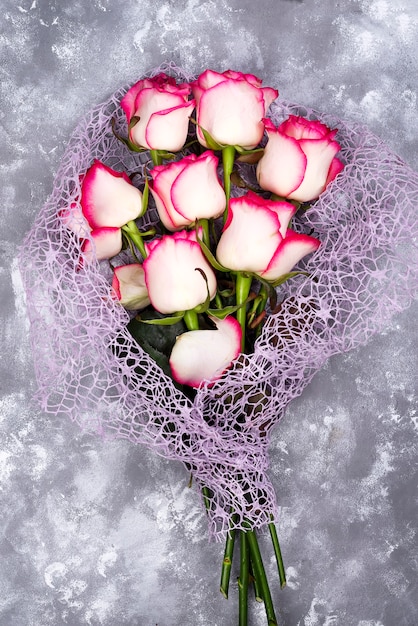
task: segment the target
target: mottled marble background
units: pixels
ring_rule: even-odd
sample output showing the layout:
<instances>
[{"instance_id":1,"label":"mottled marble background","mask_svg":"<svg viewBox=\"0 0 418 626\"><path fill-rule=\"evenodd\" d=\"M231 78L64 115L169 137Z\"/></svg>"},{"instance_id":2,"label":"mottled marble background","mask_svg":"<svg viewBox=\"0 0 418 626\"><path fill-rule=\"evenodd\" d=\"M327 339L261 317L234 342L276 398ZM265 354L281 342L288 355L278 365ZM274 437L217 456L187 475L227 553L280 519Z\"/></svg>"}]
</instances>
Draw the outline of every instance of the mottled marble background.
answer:
<instances>
[{"instance_id":1,"label":"mottled marble background","mask_svg":"<svg viewBox=\"0 0 418 626\"><path fill-rule=\"evenodd\" d=\"M28 324L16 261L18 246L52 189L53 178L71 132L81 116L115 90L168 59L192 72L230 68L256 73L269 85L277 86L283 98L366 123L414 168L418 168L417 90L418 84L418 0L152 0L0 0L1 100L0 152L1 156L1 329L0 494L1 499L0 626L232 626L236 624L236 593L226 602L217 591L222 546L207 541L205 516L183 468L125 442L106 443L85 434L67 420L48 417L30 401L36 385L28 340ZM332 359L289 410L271 441L271 474L282 506L279 530L290 584L283 592L271 583L281 626L414 626L418 624L417 477L418 421L416 411L417 305L396 317L386 331L364 348ZM252 626L266 623L261 604L251 605ZM268 574L275 580L274 563L267 558Z\"/></svg>"}]
</instances>

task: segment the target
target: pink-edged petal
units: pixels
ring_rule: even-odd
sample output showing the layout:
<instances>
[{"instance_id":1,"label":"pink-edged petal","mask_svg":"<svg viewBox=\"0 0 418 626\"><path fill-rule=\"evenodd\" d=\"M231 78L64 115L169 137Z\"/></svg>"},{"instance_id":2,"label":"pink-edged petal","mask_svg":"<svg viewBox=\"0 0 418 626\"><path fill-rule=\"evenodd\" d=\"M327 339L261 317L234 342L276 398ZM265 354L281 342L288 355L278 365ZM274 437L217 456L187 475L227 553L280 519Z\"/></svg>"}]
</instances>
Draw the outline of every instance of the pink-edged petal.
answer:
<instances>
[{"instance_id":1,"label":"pink-edged petal","mask_svg":"<svg viewBox=\"0 0 418 626\"><path fill-rule=\"evenodd\" d=\"M305 118L291 115L289 118L280 125L279 129L282 133L299 140L304 138L309 139L320 139L328 136L331 130L324 124L316 120L309 120Z\"/></svg>"},{"instance_id":2,"label":"pink-edged petal","mask_svg":"<svg viewBox=\"0 0 418 626\"><path fill-rule=\"evenodd\" d=\"M157 166L150 172L154 182L150 186L150 190L155 202L159 216L163 224L167 229L172 231L178 228L188 224L188 222L183 220L178 221L176 213L173 208L171 198L171 188L176 178L184 168L186 164L179 162L174 162L167 165L161 166Z\"/></svg>"},{"instance_id":3,"label":"pink-edged petal","mask_svg":"<svg viewBox=\"0 0 418 626\"><path fill-rule=\"evenodd\" d=\"M105 227L93 230L90 234L90 239L86 239L83 243L82 247L83 259L87 261L91 261L97 259L98 261L111 258L119 254L122 248L122 234L120 228Z\"/></svg>"},{"instance_id":4,"label":"pink-edged petal","mask_svg":"<svg viewBox=\"0 0 418 626\"><path fill-rule=\"evenodd\" d=\"M289 197L302 183L307 165L307 158L299 144L294 138L285 136L278 132L273 132L269 131L269 139L266 145L264 153L257 166L256 174L259 184L262 188L284 197Z\"/></svg>"},{"instance_id":5,"label":"pink-edged petal","mask_svg":"<svg viewBox=\"0 0 418 626\"><path fill-rule=\"evenodd\" d=\"M278 90L270 87L266 87L261 89L262 93L263 93L264 103L264 114L266 113L269 107L272 103L278 96L279 94Z\"/></svg>"},{"instance_id":6,"label":"pink-edged petal","mask_svg":"<svg viewBox=\"0 0 418 626\"><path fill-rule=\"evenodd\" d=\"M81 237L86 237L91 230L90 226L84 216L80 207L77 203L73 202L68 208L62 209L58 212L58 214L62 222L66 227L77 235Z\"/></svg>"},{"instance_id":7,"label":"pink-edged petal","mask_svg":"<svg viewBox=\"0 0 418 626\"><path fill-rule=\"evenodd\" d=\"M207 151L196 160L186 165L176 179L171 190L171 200L174 208L185 220L184 226L201 218L216 218L222 214L226 205L225 193L218 180L217 171L218 159L213 152Z\"/></svg>"},{"instance_id":8,"label":"pink-edged petal","mask_svg":"<svg viewBox=\"0 0 418 626\"><path fill-rule=\"evenodd\" d=\"M176 152L180 150L183 146L187 137L189 121L189 118L195 106L195 101L193 100L184 105L170 109L153 113L150 117L145 132L145 139L147 147L151 149L162 149Z\"/></svg>"},{"instance_id":9,"label":"pink-edged petal","mask_svg":"<svg viewBox=\"0 0 418 626\"><path fill-rule=\"evenodd\" d=\"M225 81L226 76L222 73L220 73L209 69L200 74L197 80L197 84L201 89L206 90L211 88L215 86L221 82Z\"/></svg>"},{"instance_id":10,"label":"pink-edged petal","mask_svg":"<svg viewBox=\"0 0 418 626\"><path fill-rule=\"evenodd\" d=\"M187 109L186 118L191 114L193 101L187 102L182 94L160 89L152 88L148 88L140 91L137 95L135 103L135 114L140 120L131 128L130 135L131 140L137 145L150 149L169 149L162 146L157 146L148 144L147 139L148 124L152 115L161 112L167 112L179 108ZM172 134L176 135L178 131L175 127L166 129L169 135L165 138L165 142L170 140ZM186 127L186 136L187 134L187 125Z\"/></svg>"},{"instance_id":11,"label":"pink-edged petal","mask_svg":"<svg viewBox=\"0 0 418 626\"><path fill-rule=\"evenodd\" d=\"M307 160L307 165L303 181L297 189L286 196L288 197L303 202L312 200L318 197L325 187L328 174L331 163L335 155L340 149L339 143L333 141L329 142L327 138L314 140L306 139L300 139L299 144L306 156Z\"/></svg>"},{"instance_id":12,"label":"pink-edged petal","mask_svg":"<svg viewBox=\"0 0 418 626\"><path fill-rule=\"evenodd\" d=\"M128 310L141 310L150 304L148 293L145 282L145 277L143 268L141 264L127 264L129 265L119 266L114 268L114 273L112 283L112 287L119 302Z\"/></svg>"},{"instance_id":13,"label":"pink-edged petal","mask_svg":"<svg viewBox=\"0 0 418 626\"><path fill-rule=\"evenodd\" d=\"M144 85L144 81L140 80L131 87L122 99L120 104L127 118L128 124L135 113L135 103L138 93L142 90Z\"/></svg>"},{"instance_id":14,"label":"pink-edged petal","mask_svg":"<svg viewBox=\"0 0 418 626\"><path fill-rule=\"evenodd\" d=\"M90 225L94 229L105 227L120 227L137 218L142 210L142 194L130 181L126 174L117 172L109 168L99 161L95 161L86 174L83 180L81 204L83 213Z\"/></svg>"},{"instance_id":15,"label":"pink-edged petal","mask_svg":"<svg viewBox=\"0 0 418 626\"><path fill-rule=\"evenodd\" d=\"M280 223L277 215L266 206L262 206L251 202L251 198L245 197L231 199L228 218L218 244L216 252L216 257L223 266L236 271L247 271L259 273L266 269L271 258L282 240L280 233Z\"/></svg>"},{"instance_id":16,"label":"pink-edged petal","mask_svg":"<svg viewBox=\"0 0 418 626\"><path fill-rule=\"evenodd\" d=\"M177 382L194 387L198 387L205 381L215 382L228 368L241 351L241 326L234 317L227 317L223 320L211 317L217 329L213 330L198 330L186 332L178 337L173 348L170 359L170 365L173 377Z\"/></svg>"},{"instance_id":17,"label":"pink-edged petal","mask_svg":"<svg viewBox=\"0 0 418 626\"><path fill-rule=\"evenodd\" d=\"M325 187L326 186L335 179L338 174L344 169L344 165L338 158L334 158L331 163L328 173Z\"/></svg>"},{"instance_id":18,"label":"pink-edged petal","mask_svg":"<svg viewBox=\"0 0 418 626\"><path fill-rule=\"evenodd\" d=\"M250 149L254 148L260 141L263 135L264 127L262 120L264 116L264 99L260 90L248 83L229 80L221 82L204 93L201 98L198 113L198 124L210 133L215 141L223 145L237 145ZM198 138L202 145L207 145L201 133L198 128Z\"/></svg>"},{"instance_id":19,"label":"pink-edged petal","mask_svg":"<svg viewBox=\"0 0 418 626\"><path fill-rule=\"evenodd\" d=\"M297 263L305 256L317 250L320 245L320 241L313 237L288 230L285 238L282 242L273 256L266 270L260 274L263 279L270 280L275 280L281 276L290 272Z\"/></svg>"},{"instance_id":20,"label":"pink-edged petal","mask_svg":"<svg viewBox=\"0 0 418 626\"><path fill-rule=\"evenodd\" d=\"M273 210L277 215L279 219L280 225L280 235L284 238L288 229L289 222L297 211L297 207L291 203L283 201L284 202L271 202L269 206L270 210Z\"/></svg>"}]
</instances>

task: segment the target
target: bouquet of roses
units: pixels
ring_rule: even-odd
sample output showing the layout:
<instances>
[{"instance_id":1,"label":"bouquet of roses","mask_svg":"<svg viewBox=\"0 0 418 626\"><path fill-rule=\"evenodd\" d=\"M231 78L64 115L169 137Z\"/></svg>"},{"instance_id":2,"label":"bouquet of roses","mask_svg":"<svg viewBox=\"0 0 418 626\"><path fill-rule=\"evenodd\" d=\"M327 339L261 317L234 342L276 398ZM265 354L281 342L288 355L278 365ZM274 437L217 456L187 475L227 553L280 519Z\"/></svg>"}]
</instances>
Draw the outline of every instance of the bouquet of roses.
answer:
<instances>
[{"instance_id":1,"label":"bouquet of roses","mask_svg":"<svg viewBox=\"0 0 418 626\"><path fill-rule=\"evenodd\" d=\"M393 207L382 200L381 188L410 204L417 188L401 163L394 178L395 160L389 155L380 175L375 168L383 147L356 130L336 141L337 131L308 113L301 115L290 108L276 125L266 114L279 93L249 73L206 71L195 80L181 82L163 72L144 79L94 113L70 146L64 174L58 173L57 193L28 238L20 259L37 334L33 350L38 350L41 393L46 410L64 411L97 430L148 445L169 458L182 460L199 486L212 534L226 541L220 589L227 598L236 535L239 531L239 625L247 624L248 587L253 584L257 600L264 602L269 625L277 623L255 530L268 525L282 587L285 583L285 573L275 526L275 493L266 475L268 434L290 399L299 393L330 354L353 347L381 327L390 314L405 305L413 291L413 266L407 252L412 222L408 209L393 223ZM57 317L67 320L54 329L53 345L39 348L41 332ZM394 268L405 268L402 282L394 280ZM365 170L375 172L372 187ZM365 319L373 312L373 325Z\"/></svg>"}]
</instances>

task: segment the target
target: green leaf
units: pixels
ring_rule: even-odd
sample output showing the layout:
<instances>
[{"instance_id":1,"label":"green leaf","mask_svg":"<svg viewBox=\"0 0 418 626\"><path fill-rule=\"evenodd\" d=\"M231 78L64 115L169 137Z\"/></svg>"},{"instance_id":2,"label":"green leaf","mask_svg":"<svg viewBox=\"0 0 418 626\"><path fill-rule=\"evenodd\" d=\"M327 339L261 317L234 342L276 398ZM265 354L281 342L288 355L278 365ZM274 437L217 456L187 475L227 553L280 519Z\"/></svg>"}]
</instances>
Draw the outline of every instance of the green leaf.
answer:
<instances>
[{"instance_id":1,"label":"green leaf","mask_svg":"<svg viewBox=\"0 0 418 626\"><path fill-rule=\"evenodd\" d=\"M146 176L145 181L145 185L143 190L142 199L142 205L141 212L138 217L140 217L144 216L148 207L149 193L149 186L148 179Z\"/></svg>"},{"instance_id":2,"label":"green leaf","mask_svg":"<svg viewBox=\"0 0 418 626\"><path fill-rule=\"evenodd\" d=\"M272 286L276 287L282 284L288 280L298 275L302 275L309 276L309 273L301 271L294 271L283 275L279 277L273 281L269 281Z\"/></svg>"},{"instance_id":3,"label":"green leaf","mask_svg":"<svg viewBox=\"0 0 418 626\"><path fill-rule=\"evenodd\" d=\"M205 273L201 268L197 267L194 270L199 272L205 282L207 290L207 295L205 301L196 307L195 307L194 311L199 314L204 312L208 309L211 299L207 277Z\"/></svg>"},{"instance_id":4,"label":"green leaf","mask_svg":"<svg viewBox=\"0 0 418 626\"><path fill-rule=\"evenodd\" d=\"M229 305L220 309L208 309L207 312L209 314L220 319L224 319L224 318L240 309L248 304L248 303L256 298L256 294L250 294L246 299L246 300L239 305Z\"/></svg>"},{"instance_id":5,"label":"green leaf","mask_svg":"<svg viewBox=\"0 0 418 626\"><path fill-rule=\"evenodd\" d=\"M229 272L230 270L219 263L213 254L203 241L199 238L198 231L199 226L197 222L196 227L196 233L197 241L205 257L211 266L215 269L221 272Z\"/></svg>"},{"instance_id":6,"label":"green leaf","mask_svg":"<svg viewBox=\"0 0 418 626\"><path fill-rule=\"evenodd\" d=\"M174 322L173 318L168 318L173 322L168 325L152 324L152 320L165 319L162 314L150 308L141 312L141 319L133 318L128 325L128 330L136 341L145 348L143 344L147 343L156 350L170 357L172 348L178 335L180 335L187 330L181 316L177 322Z\"/></svg>"},{"instance_id":7,"label":"green leaf","mask_svg":"<svg viewBox=\"0 0 418 626\"><path fill-rule=\"evenodd\" d=\"M180 313L182 314L156 319L143 319L139 314L136 318L138 322L145 324L157 326L171 326L181 321L184 317L184 313Z\"/></svg>"},{"instance_id":8,"label":"green leaf","mask_svg":"<svg viewBox=\"0 0 418 626\"><path fill-rule=\"evenodd\" d=\"M199 125L195 119L191 118L190 117L191 122L195 124L199 128L203 135L208 148L212 150L222 150L225 146L216 142L216 140L212 138L212 137L209 132L200 125Z\"/></svg>"},{"instance_id":9,"label":"green leaf","mask_svg":"<svg viewBox=\"0 0 418 626\"><path fill-rule=\"evenodd\" d=\"M123 137L116 132L115 127L116 122L115 118L112 118L111 123L112 132L117 139L123 143L131 150L135 152L144 152L148 149L139 147L134 144L127 138Z\"/></svg>"},{"instance_id":10,"label":"green leaf","mask_svg":"<svg viewBox=\"0 0 418 626\"><path fill-rule=\"evenodd\" d=\"M235 147L239 155L240 156L236 159L240 162L251 164L256 164L262 157L264 153L264 148L258 148L251 150L246 150L236 145Z\"/></svg>"}]
</instances>

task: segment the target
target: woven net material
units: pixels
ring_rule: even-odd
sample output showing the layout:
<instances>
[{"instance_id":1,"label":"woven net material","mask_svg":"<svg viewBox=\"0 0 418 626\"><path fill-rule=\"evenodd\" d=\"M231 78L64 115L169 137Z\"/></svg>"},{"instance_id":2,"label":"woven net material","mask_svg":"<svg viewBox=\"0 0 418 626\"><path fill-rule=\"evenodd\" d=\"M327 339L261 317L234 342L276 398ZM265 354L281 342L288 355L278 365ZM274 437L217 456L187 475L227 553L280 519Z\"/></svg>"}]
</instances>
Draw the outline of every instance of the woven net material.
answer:
<instances>
[{"instance_id":1,"label":"woven net material","mask_svg":"<svg viewBox=\"0 0 418 626\"><path fill-rule=\"evenodd\" d=\"M65 226L62 210L79 211L80 177L96 158L113 168L135 176L133 182L140 186L148 153L132 153L112 134L111 119L123 135L125 131L125 118L119 103L127 88L118 90L108 101L94 108L74 131L56 176L53 192L24 241L20 255L20 267L25 286L38 388L38 398L46 412L67 414L85 429L147 446L167 458L182 461L193 474L195 485L209 489L209 534L220 540L231 526L241 529L246 519L256 528L267 524L278 513L274 489L267 475L269 431L279 420L289 402L301 393L329 356L356 348L382 329L391 317L409 305L417 289L417 230L418 176L366 128L279 101L273 104L269 113L276 124L291 114L303 115L339 129L337 136L345 169L297 222L294 229L314 233L323 243L317 252L299 265L312 276L298 276L277 289L282 304L279 312L268 316L252 355L241 355L226 375L210 388L201 387L191 402L134 341L126 329L130 316L110 295L111 272L108 262L92 262L80 268L80 239ZM140 226L149 227L156 219L155 211L149 209ZM176 70L178 80L191 78ZM130 261L126 252L120 255L123 262Z\"/></svg>"}]
</instances>

